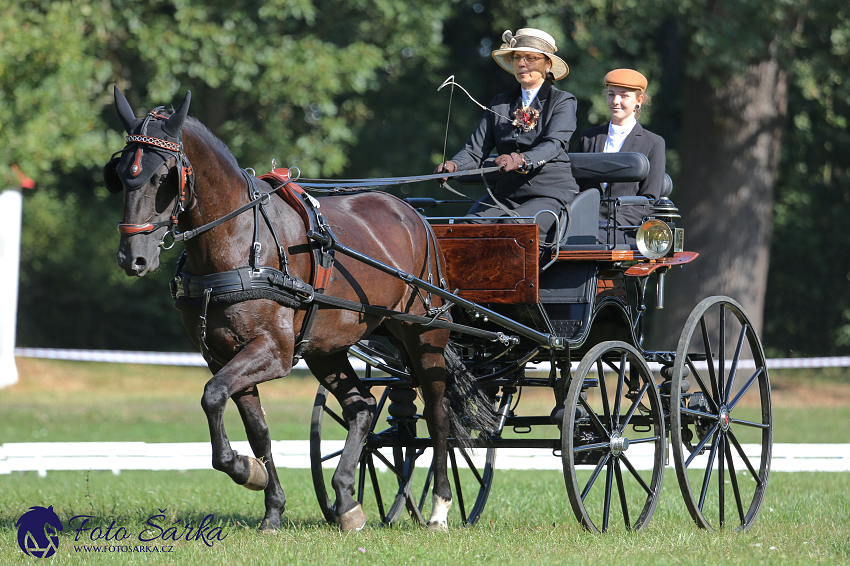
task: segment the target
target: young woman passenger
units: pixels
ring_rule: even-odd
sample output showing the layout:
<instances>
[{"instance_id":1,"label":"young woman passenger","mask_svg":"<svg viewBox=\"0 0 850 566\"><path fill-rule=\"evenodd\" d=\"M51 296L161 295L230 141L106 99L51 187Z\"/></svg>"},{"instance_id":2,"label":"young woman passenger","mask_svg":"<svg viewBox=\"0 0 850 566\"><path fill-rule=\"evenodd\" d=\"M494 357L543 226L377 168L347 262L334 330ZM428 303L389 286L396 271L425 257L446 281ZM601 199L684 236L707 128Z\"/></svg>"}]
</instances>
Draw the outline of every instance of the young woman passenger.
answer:
<instances>
[{"instance_id":1,"label":"young woman passenger","mask_svg":"<svg viewBox=\"0 0 850 566\"><path fill-rule=\"evenodd\" d=\"M543 210L550 210L560 216L562 229L565 221L565 209L580 189L573 177L568 152L570 139L576 127L576 97L555 87L553 82L567 76L569 69L566 63L555 54L557 48L551 35L539 29L523 28L514 34L509 30L502 35L503 44L491 54L500 67L513 75L518 84L516 88L498 95L492 101L466 146L448 161L438 166L435 172L454 172L479 168L492 151L499 153L494 163L502 169L491 190L469 210L468 216L480 218L506 218L498 222L519 222L506 219L512 217L531 217ZM556 242L555 228L557 224L553 214L538 215L541 242Z\"/></svg>"},{"instance_id":2,"label":"young woman passenger","mask_svg":"<svg viewBox=\"0 0 850 566\"><path fill-rule=\"evenodd\" d=\"M604 79L607 95L607 103L612 118L609 123L582 131L578 150L583 153L594 152L640 152L648 157L650 165L649 175L641 182L598 184L582 184L581 189L600 188L603 199L600 209L600 228L599 239L603 243L634 243L635 230L615 230L609 242L606 227L609 217L611 204L604 201L607 196L612 198L639 195L655 200L659 197L663 186L666 160L664 139L642 127L638 122L642 107L649 105L650 99L646 91L648 83L646 77L637 71L629 69L617 69L607 73ZM619 207L616 214L616 225L621 226L638 226L647 211L642 206Z\"/></svg>"}]
</instances>

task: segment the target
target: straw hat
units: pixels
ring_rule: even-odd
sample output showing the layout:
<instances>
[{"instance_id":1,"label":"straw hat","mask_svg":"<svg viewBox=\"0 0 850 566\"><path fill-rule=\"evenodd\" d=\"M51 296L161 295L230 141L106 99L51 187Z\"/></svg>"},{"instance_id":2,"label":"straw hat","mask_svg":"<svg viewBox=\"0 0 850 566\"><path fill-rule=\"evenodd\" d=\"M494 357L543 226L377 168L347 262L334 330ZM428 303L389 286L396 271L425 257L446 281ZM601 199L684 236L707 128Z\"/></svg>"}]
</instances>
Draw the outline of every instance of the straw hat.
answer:
<instances>
[{"instance_id":1,"label":"straw hat","mask_svg":"<svg viewBox=\"0 0 850 566\"><path fill-rule=\"evenodd\" d=\"M604 81L607 86L618 86L630 89L639 90L645 93L648 83L646 77L641 73L631 69L615 69L606 74Z\"/></svg>"},{"instance_id":2,"label":"straw hat","mask_svg":"<svg viewBox=\"0 0 850 566\"><path fill-rule=\"evenodd\" d=\"M532 28L518 29L515 36L509 29L502 34L503 43L500 48L492 52L492 56L501 67L510 73L514 74L513 66L510 57L513 52L518 51L539 53L547 56L552 63L551 71L556 81L568 75L569 67L562 59L554 54L557 50L554 38L544 31Z\"/></svg>"}]
</instances>

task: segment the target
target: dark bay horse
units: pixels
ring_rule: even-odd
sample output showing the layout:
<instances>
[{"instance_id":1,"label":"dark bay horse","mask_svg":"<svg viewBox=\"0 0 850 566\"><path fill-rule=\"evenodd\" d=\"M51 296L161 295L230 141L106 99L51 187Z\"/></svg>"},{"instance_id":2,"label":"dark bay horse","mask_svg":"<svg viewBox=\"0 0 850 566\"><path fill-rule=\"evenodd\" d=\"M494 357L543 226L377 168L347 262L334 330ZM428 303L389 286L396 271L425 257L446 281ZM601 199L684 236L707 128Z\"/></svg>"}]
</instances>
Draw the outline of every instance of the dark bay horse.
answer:
<instances>
[{"instance_id":1,"label":"dark bay horse","mask_svg":"<svg viewBox=\"0 0 850 566\"><path fill-rule=\"evenodd\" d=\"M167 236L198 229L248 204L257 193L274 193L272 186L243 172L228 148L197 120L187 117L190 92L176 112L157 109L138 120L120 89L115 88L116 109L128 134L127 145L103 170L108 189L124 192L124 209L117 260L128 276L141 277L158 268L161 241ZM206 383L201 402L209 423L214 468L228 474L237 484L265 492L265 513L261 529L278 529L286 501L270 450L270 438L258 392L258 384L287 376L292 369L297 337L303 326L306 309L263 298L227 304L210 303L207 311L197 304L181 308L182 321L191 339L207 351L212 378ZM446 463L450 405L445 395L447 375L444 354L450 331L348 310L319 308L307 343L300 353L319 382L339 400L350 428L332 483L336 494L335 513L342 530L357 530L366 523L366 515L353 497L356 468L376 403L347 360L347 348L375 330L381 323L405 349L425 402L424 414L433 443L435 474L430 528L446 528L451 496ZM271 194L264 205L277 236L261 220L258 227L251 211L234 216L184 242L186 256L183 271L194 276L217 274L245 267L256 250L260 265L284 270L280 257L288 258L288 272L309 283L314 262L304 224L296 211L275 194ZM422 278L441 269L444 261L438 246L429 245L429 228L409 205L385 193L365 192L321 199L321 213L340 242L384 263ZM420 293L405 282L345 256L338 256L324 294L420 316L427 310ZM231 448L222 419L228 398L237 404L255 458L237 453ZM256 229L261 248L253 246ZM285 253L279 254L276 237ZM435 296L433 307L443 303Z\"/></svg>"}]
</instances>

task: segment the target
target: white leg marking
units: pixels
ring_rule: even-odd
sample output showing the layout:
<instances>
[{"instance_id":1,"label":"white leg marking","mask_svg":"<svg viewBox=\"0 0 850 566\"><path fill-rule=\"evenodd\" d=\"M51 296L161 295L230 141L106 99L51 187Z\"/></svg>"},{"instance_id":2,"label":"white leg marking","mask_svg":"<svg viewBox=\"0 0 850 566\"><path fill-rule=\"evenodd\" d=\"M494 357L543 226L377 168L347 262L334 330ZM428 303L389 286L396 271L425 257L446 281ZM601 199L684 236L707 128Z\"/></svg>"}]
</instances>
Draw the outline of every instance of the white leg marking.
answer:
<instances>
[{"instance_id":1,"label":"white leg marking","mask_svg":"<svg viewBox=\"0 0 850 566\"><path fill-rule=\"evenodd\" d=\"M427 526L432 530L447 530L448 528L447 520L449 511L451 507L452 501L443 499L443 498L433 493L432 500L432 513Z\"/></svg>"}]
</instances>

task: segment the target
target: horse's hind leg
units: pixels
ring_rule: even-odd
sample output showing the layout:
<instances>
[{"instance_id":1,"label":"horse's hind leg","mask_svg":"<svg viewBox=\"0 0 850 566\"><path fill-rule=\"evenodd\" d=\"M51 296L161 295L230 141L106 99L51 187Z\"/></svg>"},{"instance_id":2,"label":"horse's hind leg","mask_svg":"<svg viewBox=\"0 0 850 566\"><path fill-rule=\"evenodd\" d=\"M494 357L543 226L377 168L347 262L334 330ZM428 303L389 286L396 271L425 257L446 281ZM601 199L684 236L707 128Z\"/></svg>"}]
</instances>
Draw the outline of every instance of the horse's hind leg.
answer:
<instances>
[{"instance_id":1,"label":"horse's hind leg","mask_svg":"<svg viewBox=\"0 0 850 566\"><path fill-rule=\"evenodd\" d=\"M449 401L445 394L446 390L446 373L444 351L448 338L448 331L438 329L420 333L422 327L412 326L401 332L404 345L423 395L424 405L424 414L433 445L433 455L434 483L432 493L432 510L428 525L430 530L444 530L448 528L448 513L452 503L452 493L447 471L448 449L448 439L450 432Z\"/></svg>"},{"instance_id":2,"label":"horse's hind leg","mask_svg":"<svg viewBox=\"0 0 850 566\"><path fill-rule=\"evenodd\" d=\"M264 489L266 513L259 530L265 531L278 529L281 523L280 519L285 507L286 497L280 484L271 452L271 442L268 427L266 423L257 388L253 387L231 397L238 408L254 455L262 461L265 467L268 480ZM251 484L251 477L246 484Z\"/></svg>"},{"instance_id":3,"label":"horse's hind leg","mask_svg":"<svg viewBox=\"0 0 850 566\"><path fill-rule=\"evenodd\" d=\"M325 388L335 396L343 410L343 414L348 426L348 432L345 444L332 480L332 485L336 495L335 514L342 530L358 530L366 524L366 517L359 502L354 499L355 489L355 472L376 406L375 399L357 376L348 359L345 350L331 355L306 360L311 371Z\"/></svg>"}]
</instances>

